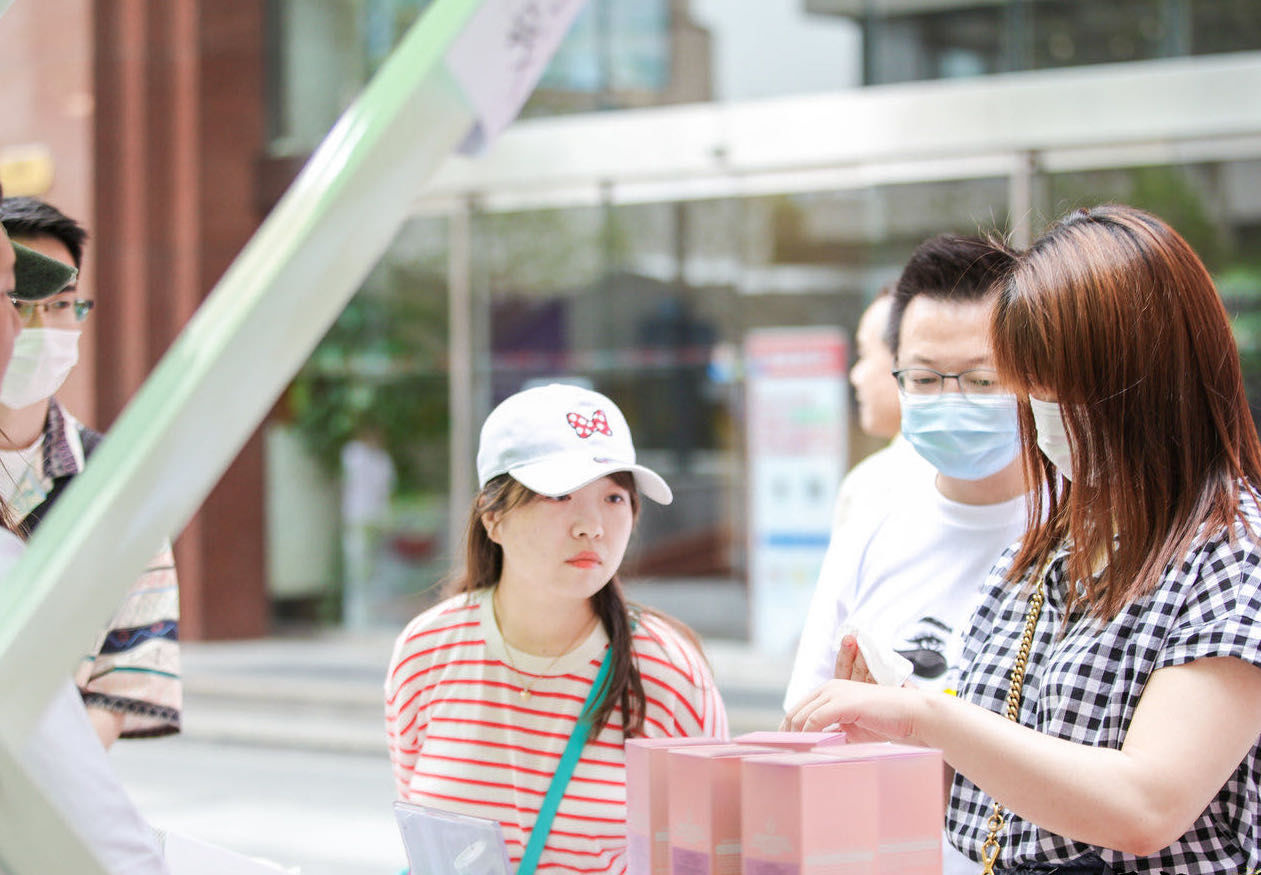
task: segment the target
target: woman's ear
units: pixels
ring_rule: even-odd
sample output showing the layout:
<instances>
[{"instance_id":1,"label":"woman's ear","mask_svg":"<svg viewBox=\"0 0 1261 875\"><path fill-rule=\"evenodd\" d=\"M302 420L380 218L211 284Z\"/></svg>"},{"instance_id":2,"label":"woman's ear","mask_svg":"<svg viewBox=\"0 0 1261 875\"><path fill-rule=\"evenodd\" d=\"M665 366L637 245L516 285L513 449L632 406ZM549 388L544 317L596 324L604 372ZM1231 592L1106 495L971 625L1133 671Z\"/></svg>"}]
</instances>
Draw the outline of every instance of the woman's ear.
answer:
<instances>
[{"instance_id":1,"label":"woman's ear","mask_svg":"<svg viewBox=\"0 0 1261 875\"><path fill-rule=\"evenodd\" d=\"M481 522L486 532L487 536L493 543L500 544L498 537L498 528L501 518L501 514L494 512L487 512L482 514L481 518Z\"/></svg>"}]
</instances>

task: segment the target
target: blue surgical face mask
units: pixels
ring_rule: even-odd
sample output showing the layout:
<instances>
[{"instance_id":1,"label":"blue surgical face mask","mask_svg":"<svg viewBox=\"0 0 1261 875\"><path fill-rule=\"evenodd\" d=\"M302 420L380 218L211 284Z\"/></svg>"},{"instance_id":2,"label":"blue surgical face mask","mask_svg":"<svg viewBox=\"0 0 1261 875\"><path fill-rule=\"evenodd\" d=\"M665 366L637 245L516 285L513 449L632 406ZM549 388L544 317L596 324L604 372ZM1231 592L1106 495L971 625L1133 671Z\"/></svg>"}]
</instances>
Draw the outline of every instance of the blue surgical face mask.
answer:
<instances>
[{"instance_id":1,"label":"blue surgical face mask","mask_svg":"<svg viewBox=\"0 0 1261 875\"><path fill-rule=\"evenodd\" d=\"M944 475L961 480L980 480L998 473L1015 459L1020 449L1016 399L1014 395L966 396L959 393L943 393L939 395L901 395L902 433L918 453Z\"/></svg>"}]
</instances>

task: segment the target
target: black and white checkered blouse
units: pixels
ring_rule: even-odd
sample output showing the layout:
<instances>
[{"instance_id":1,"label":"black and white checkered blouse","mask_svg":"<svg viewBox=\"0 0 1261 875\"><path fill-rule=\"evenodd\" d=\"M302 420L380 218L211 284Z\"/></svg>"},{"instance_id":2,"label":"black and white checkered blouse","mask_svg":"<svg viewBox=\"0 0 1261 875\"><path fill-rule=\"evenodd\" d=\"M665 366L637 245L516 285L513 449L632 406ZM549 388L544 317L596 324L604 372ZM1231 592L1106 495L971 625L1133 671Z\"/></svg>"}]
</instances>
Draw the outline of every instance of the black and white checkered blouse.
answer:
<instances>
[{"instance_id":1,"label":"black and white checkered blouse","mask_svg":"<svg viewBox=\"0 0 1261 875\"><path fill-rule=\"evenodd\" d=\"M1257 535L1251 538L1239 527L1233 544L1225 531L1198 543L1177 566L1171 564L1157 589L1129 606L1108 623L1076 617L1065 635L1057 638L1063 623L1065 549L1061 550L1047 574L1047 596L1029 662L1020 712L1020 724L1081 744L1120 749L1146 682L1156 670L1206 657L1236 657L1261 667L1261 516L1248 501L1248 519ZM1192 828L1171 846L1150 857L1136 857L1071 841L1011 815L1004 831L998 869L1023 864L1065 863L1095 853L1117 873L1250 873L1261 869L1261 745L1256 743ZM1023 588L1007 586L1001 580L1014 554L1010 548L991 572L965 642L960 697L1004 714L1011 670L1026 617L1028 597ZM953 843L978 860L993 800L963 776L956 774L946 823Z\"/></svg>"}]
</instances>

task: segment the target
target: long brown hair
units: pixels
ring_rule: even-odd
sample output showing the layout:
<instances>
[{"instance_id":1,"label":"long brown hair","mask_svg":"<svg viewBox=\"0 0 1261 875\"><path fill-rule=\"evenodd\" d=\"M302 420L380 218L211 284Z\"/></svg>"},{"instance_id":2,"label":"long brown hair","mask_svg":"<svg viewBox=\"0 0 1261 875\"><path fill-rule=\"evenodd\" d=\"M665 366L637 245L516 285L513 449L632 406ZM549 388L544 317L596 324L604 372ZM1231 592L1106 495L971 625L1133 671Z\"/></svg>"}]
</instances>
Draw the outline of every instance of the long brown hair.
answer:
<instances>
[{"instance_id":1,"label":"long brown hair","mask_svg":"<svg viewBox=\"0 0 1261 875\"><path fill-rule=\"evenodd\" d=\"M997 300L992 332L995 363L1004 382L1023 395L1046 393L1059 402L1072 455L1072 482L1062 479L1037 447L1032 413L1021 404L1020 421L1025 475L1031 488L1028 531L1007 575L1012 583L1049 558L1062 542L1070 543L1067 595L1069 610L1081 602L1096 616L1112 618L1129 602L1153 590L1167 566L1190 550L1202 525L1217 532L1246 521L1239 498L1242 487L1256 500L1261 478L1261 449L1245 395L1239 358L1226 310L1203 263L1182 237L1157 217L1128 206L1108 205L1074 212L1058 222L1022 255Z\"/></svg>"},{"instance_id":2,"label":"long brown hair","mask_svg":"<svg viewBox=\"0 0 1261 875\"><path fill-rule=\"evenodd\" d=\"M642 735L645 711L645 694L639 668L633 656L632 640L633 634L631 610L616 574L592 598L592 605L609 638L612 658L600 706L593 716L592 725L597 733L608 721L614 708L621 704L624 736L630 737ZM505 474L492 479L481 489L473 503L466 531L466 560L462 574L454 579L450 588L454 594L467 593L495 586L503 571L503 551L501 546L490 539L482 520L486 513L506 513L517 507L539 499L539 495ZM633 517L637 518L640 504L632 473L616 472L610 477L630 494Z\"/></svg>"}]
</instances>

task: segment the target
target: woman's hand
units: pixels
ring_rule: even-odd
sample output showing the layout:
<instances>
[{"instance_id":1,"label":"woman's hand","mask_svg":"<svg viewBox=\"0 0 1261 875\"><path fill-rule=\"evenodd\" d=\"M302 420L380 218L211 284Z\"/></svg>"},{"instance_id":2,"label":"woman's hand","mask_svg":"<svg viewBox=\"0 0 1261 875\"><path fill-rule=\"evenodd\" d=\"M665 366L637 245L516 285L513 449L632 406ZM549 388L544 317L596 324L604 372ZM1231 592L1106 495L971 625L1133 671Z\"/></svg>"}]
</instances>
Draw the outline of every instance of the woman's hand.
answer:
<instances>
[{"instance_id":1,"label":"woman's hand","mask_svg":"<svg viewBox=\"0 0 1261 875\"><path fill-rule=\"evenodd\" d=\"M780 726L784 731L822 731L835 727L845 731L853 742L896 741L917 743L917 721L920 717L922 694L914 689L885 687L849 680L834 680L823 684L794 707Z\"/></svg>"}]
</instances>

